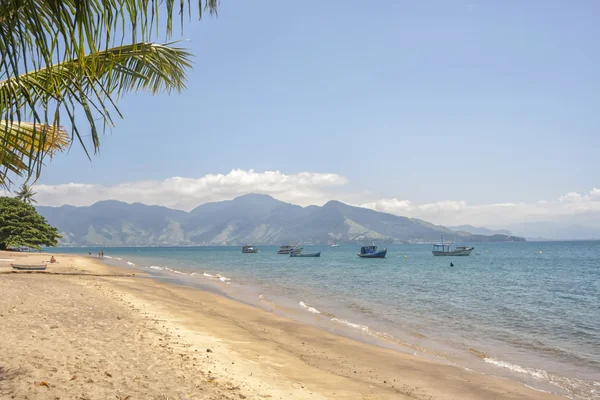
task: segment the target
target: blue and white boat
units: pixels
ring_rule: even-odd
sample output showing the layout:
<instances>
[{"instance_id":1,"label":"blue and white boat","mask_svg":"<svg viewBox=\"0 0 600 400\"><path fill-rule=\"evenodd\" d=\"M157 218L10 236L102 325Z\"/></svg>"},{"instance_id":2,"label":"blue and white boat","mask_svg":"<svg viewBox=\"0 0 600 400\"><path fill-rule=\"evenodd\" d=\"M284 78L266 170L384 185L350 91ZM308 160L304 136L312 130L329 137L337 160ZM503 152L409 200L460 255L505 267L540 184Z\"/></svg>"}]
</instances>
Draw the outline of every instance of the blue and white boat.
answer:
<instances>
[{"instance_id":1,"label":"blue and white boat","mask_svg":"<svg viewBox=\"0 0 600 400\"><path fill-rule=\"evenodd\" d=\"M387 248L382 250L378 250L378 247L374 245L370 245L372 246L365 246L361 247L360 253L357 253L357 256L363 258L385 258L387 253Z\"/></svg>"}]
</instances>

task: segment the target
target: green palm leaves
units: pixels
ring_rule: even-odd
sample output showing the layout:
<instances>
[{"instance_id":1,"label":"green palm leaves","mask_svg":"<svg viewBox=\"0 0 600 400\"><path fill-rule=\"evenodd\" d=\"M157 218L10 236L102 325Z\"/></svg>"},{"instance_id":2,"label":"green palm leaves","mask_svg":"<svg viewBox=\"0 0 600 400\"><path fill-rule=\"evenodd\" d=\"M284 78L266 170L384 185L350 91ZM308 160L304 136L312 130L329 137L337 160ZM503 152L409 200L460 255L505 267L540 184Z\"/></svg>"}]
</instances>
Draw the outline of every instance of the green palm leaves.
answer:
<instances>
[{"instance_id":1,"label":"green palm leaves","mask_svg":"<svg viewBox=\"0 0 600 400\"><path fill-rule=\"evenodd\" d=\"M179 91L185 88L186 69L191 66L190 53L172 43L160 44L152 43L152 38L159 33L158 23L166 20L166 34L170 37L173 27L173 15L178 11L182 27L184 15L191 15L192 5L187 1L131 0L0 0L0 185L9 184L11 175L39 176L45 157L65 149L73 139L78 140L87 152L84 139L89 129L94 152L98 150L100 133L113 125L113 114L121 116L115 102L119 96L130 91L147 90L153 93ZM217 0L198 0L197 5L199 18L205 12L216 13Z\"/></svg>"}]
</instances>

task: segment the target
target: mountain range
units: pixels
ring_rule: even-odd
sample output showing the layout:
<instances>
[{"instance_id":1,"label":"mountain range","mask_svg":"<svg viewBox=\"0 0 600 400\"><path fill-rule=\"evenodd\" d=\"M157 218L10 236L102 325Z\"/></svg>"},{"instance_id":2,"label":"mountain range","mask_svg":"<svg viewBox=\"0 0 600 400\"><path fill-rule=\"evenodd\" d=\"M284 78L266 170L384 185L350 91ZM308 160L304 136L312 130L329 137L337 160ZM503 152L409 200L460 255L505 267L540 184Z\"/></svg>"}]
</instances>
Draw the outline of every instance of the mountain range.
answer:
<instances>
[{"instance_id":1,"label":"mountain range","mask_svg":"<svg viewBox=\"0 0 600 400\"><path fill-rule=\"evenodd\" d=\"M249 194L231 200L204 204L188 212L138 203L131 204L112 200L98 202L90 206L76 207L67 205L59 207L37 206L38 212L59 229L62 237L59 245L68 246L170 246L268 244L305 243L323 244L330 243L370 243L374 241L398 243L439 241L441 234L445 240L468 242L495 241L520 241L524 239L496 232L489 236L471 233L461 229L456 231L418 219L403 217L347 205L338 201L330 201L321 207L315 206L302 207L277 200L267 195Z\"/></svg>"},{"instance_id":2,"label":"mountain range","mask_svg":"<svg viewBox=\"0 0 600 400\"><path fill-rule=\"evenodd\" d=\"M460 225L458 226L448 226L448 230L449 229L456 232L465 232L470 233L476 235L504 235L511 236L513 235L509 230L505 229L490 229L483 227L477 227L470 225Z\"/></svg>"}]
</instances>

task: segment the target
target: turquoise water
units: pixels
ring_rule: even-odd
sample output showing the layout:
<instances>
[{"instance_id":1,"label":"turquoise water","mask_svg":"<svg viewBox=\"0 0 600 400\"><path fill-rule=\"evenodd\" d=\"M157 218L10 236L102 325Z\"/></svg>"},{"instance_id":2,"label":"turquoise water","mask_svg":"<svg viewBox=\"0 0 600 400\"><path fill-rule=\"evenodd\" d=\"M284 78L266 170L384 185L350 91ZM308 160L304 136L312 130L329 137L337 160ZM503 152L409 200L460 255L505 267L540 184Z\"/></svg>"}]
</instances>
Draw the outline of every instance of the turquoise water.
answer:
<instances>
[{"instance_id":1,"label":"turquoise water","mask_svg":"<svg viewBox=\"0 0 600 400\"><path fill-rule=\"evenodd\" d=\"M260 247L259 254L242 254L239 247L165 248L116 248L104 249L111 262L123 263L128 261L160 277L193 286L216 283L215 288L233 297L348 335L381 343L483 372L519 380L538 389L561 393L573 398L600 399L600 242L547 242L529 243L476 244L476 253L469 257L432 257L429 245L388 245L389 253L387 259L361 259L356 256L357 246L323 247L305 246L305 252L323 251L321 258L293 258L276 254L277 247ZM55 249L59 252L86 253L88 249ZM94 255L99 250L90 248Z\"/></svg>"}]
</instances>

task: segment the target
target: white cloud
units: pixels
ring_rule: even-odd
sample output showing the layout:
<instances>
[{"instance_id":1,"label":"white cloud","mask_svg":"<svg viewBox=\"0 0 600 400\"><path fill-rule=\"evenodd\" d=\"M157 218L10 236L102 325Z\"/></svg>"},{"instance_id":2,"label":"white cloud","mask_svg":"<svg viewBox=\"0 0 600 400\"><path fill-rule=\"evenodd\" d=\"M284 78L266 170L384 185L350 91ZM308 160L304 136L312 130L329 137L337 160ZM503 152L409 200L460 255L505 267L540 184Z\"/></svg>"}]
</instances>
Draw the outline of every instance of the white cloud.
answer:
<instances>
[{"instance_id":1,"label":"white cloud","mask_svg":"<svg viewBox=\"0 0 600 400\"><path fill-rule=\"evenodd\" d=\"M565 195L566 196L561 196L558 200L562 203L579 203L583 201L584 199L579 193L575 192L570 192Z\"/></svg>"},{"instance_id":2,"label":"white cloud","mask_svg":"<svg viewBox=\"0 0 600 400\"><path fill-rule=\"evenodd\" d=\"M301 205L322 204L333 196L333 188L347 184L347 178L336 174L303 172L295 174L284 174L278 171L255 172L254 170L245 170L235 169L226 174L209 174L199 178L174 177L163 180L151 180L113 185L98 185L74 183L55 185L34 185L39 204L56 206L66 204L79 206L88 205L101 200L113 199L128 202L141 202L147 204L158 205L187 210L207 202L229 199L248 193L259 193L271 195L279 199Z\"/></svg>"},{"instance_id":3,"label":"white cloud","mask_svg":"<svg viewBox=\"0 0 600 400\"><path fill-rule=\"evenodd\" d=\"M600 189L596 188L593 188L590 192L589 197L591 201L600 201Z\"/></svg>"},{"instance_id":4,"label":"white cloud","mask_svg":"<svg viewBox=\"0 0 600 400\"><path fill-rule=\"evenodd\" d=\"M450 226L454 225L469 224L481 226L503 226L532 221L550 221L582 215L587 212L600 211L600 189L593 188L588 195L582 195L576 192L570 192L554 201L541 200L535 203L502 203L479 205L470 205L465 201L441 201L425 204L417 204L411 201L398 199L380 199L376 201L361 204L361 206L383 212L423 219L430 222Z\"/></svg>"}]
</instances>

